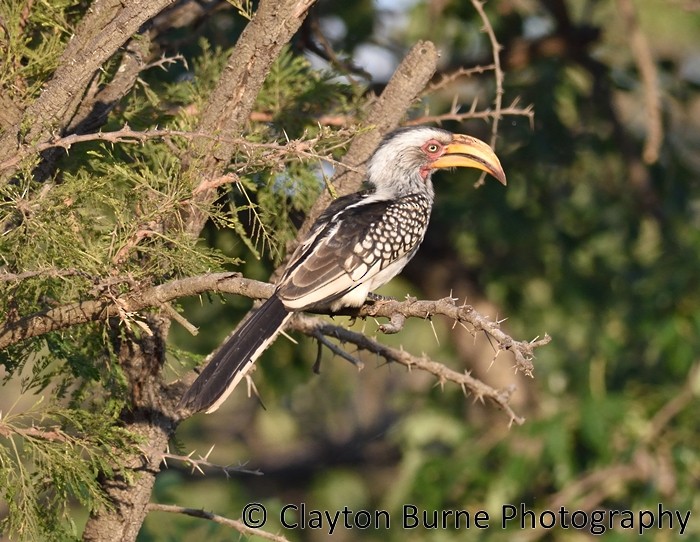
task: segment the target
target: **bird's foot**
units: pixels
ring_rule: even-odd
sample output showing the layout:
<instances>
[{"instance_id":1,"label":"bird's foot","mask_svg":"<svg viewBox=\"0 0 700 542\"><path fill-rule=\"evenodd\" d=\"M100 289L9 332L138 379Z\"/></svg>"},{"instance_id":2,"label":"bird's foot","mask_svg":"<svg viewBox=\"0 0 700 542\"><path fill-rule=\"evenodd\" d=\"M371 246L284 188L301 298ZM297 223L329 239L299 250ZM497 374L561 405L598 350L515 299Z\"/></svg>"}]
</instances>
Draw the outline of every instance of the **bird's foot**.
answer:
<instances>
[{"instance_id":1,"label":"bird's foot","mask_svg":"<svg viewBox=\"0 0 700 542\"><path fill-rule=\"evenodd\" d=\"M382 301L396 301L396 298L389 296L385 296L371 292L367 294L367 301L373 303L374 303Z\"/></svg>"}]
</instances>

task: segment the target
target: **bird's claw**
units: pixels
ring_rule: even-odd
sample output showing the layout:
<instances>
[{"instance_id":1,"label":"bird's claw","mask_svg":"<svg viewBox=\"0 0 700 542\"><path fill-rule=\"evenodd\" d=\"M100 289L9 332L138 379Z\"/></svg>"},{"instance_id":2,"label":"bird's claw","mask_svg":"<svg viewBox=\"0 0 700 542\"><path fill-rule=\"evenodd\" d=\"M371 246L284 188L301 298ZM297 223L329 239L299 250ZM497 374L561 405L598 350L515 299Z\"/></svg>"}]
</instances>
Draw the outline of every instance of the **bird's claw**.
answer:
<instances>
[{"instance_id":1,"label":"bird's claw","mask_svg":"<svg viewBox=\"0 0 700 542\"><path fill-rule=\"evenodd\" d=\"M390 296L386 296L374 293L375 292L370 292L367 296L367 301L372 303L376 303L382 301L396 301L396 298Z\"/></svg>"}]
</instances>

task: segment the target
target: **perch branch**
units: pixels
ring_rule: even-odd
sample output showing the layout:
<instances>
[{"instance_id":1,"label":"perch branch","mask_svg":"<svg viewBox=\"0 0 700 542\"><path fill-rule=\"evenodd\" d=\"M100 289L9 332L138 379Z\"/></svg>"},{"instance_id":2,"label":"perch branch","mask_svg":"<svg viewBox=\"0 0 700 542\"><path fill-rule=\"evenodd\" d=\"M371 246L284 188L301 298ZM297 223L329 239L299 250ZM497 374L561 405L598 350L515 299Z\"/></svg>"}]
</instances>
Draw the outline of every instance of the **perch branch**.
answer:
<instances>
[{"instance_id":1,"label":"perch branch","mask_svg":"<svg viewBox=\"0 0 700 542\"><path fill-rule=\"evenodd\" d=\"M144 290L133 291L118 298L106 296L54 308L26 317L4 321L0 325L0 349L30 338L76 325L151 308L160 308L164 304L182 297L198 295L205 292L231 293L257 299L268 298L274 291L274 285L243 278L238 275L229 273L215 273L176 280ZM453 298L448 297L437 301L409 299L405 301L384 300L365 305L349 315L357 317L387 317L395 326L397 322L395 315L399 314L406 318L425 318L436 315L442 315L459 322L469 324L477 331L484 331L498 343L500 350L511 350L515 356L517 369L531 376L533 369L532 361L534 349L550 342L549 335L531 342L515 340L500 329L499 322L495 322L480 314L468 305L458 306Z\"/></svg>"}]
</instances>

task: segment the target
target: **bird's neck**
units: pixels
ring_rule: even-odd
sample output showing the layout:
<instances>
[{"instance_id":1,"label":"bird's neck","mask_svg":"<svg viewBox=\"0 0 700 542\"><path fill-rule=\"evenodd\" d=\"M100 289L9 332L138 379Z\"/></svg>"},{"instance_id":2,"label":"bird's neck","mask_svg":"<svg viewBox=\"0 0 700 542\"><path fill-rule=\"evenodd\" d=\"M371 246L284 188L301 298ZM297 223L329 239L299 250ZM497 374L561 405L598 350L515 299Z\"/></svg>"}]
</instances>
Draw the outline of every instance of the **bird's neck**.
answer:
<instances>
[{"instance_id":1,"label":"bird's neck","mask_svg":"<svg viewBox=\"0 0 700 542\"><path fill-rule=\"evenodd\" d=\"M379 172L370 172L369 179L373 187L373 199L380 200L386 200L399 199L408 196L420 194L432 202L434 198L434 191L430 172L424 179L419 172L413 171L407 171L399 169L388 170L388 168L384 168Z\"/></svg>"}]
</instances>

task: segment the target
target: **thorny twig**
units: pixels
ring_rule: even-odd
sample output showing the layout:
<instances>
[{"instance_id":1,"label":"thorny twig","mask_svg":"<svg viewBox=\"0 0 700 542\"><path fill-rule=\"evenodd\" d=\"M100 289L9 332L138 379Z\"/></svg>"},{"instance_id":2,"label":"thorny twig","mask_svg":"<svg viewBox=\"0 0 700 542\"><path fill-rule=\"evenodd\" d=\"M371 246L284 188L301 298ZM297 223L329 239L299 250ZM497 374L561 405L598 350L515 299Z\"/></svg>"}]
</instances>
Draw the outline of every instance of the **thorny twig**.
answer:
<instances>
[{"instance_id":1,"label":"thorny twig","mask_svg":"<svg viewBox=\"0 0 700 542\"><path fill-rule=\"evenodd\" d=\"M433 123L440 124L446 121L455 121L462 122L466 120L477 119L496 119L501 116L506 115L527 117L532 125L534 118L534 110L532 105L521 107L518 104L519 100L515 99L510 106L498 110L486 109L478 111L476 108L476 99L467 111L460 112L461 106L454 100L449 111L445 113L437 115L424 115L408 121L406 125L415 125L429 123Z\"/></svg>"},{"instance_id":2,"label":"thorny twig","mask_svg":"<svg viewBox=\"0 0 700 542\"><path fill-rule=\"evenodd\" d=\"M325 335L320 330L311 334L319 343L319 346L324 346L330 350L334 354L349 362L359 370L364 369L364 364L361 360L357 359L327 339ZM320 363L322 350L319 348L316 362L314 364L314 372L318 374L320 371Z\"/></svg>"},{"instance_id":3,"label":"thorny twig","mask_svg":"<svg viewBox=\"0 0 700 542\"><path fill-rule=\"evenodd\" d=\"M400 363L410 369L419 369L435 376L441 385L449 381L458 384L466 394L470 393L478 400L490 399L506 412L510 419L511 423L522 424L525 420L514 412L509 403L511 396L515 389L513 386L498 390L491 387L467 373L460 373L424 356L416 356L405 351L387 346L363 334L325 321L319 318L298 314L291 322L291 327L308 335L314 336L323 335L336 338L342 342L353 344L359 348L379 355L388 361ZM550 341L547 336L541 343L545 344ZM535 343L524 343L530 345L528 349L535 346Z\"/></svg>"},{"instance_id":4,"label":"thorny twig","mask_svg":"<svg viewBox=\"0 0 700 542\"><path fill-rule=\"evenodd\" d=\"M5 282L20 282L27 279L36 277L49 278L58 278L76 276L80 276L88 279L95 280L87 273L77 269L66 269L51 268L38 270L26 271L19 273L12 273L5 271L0 271L0 283Z\"/></svg>"},{"instance_id":5,"label":"thorny twig","mask_svg":"<svg viewBox=\"0 0 700 542\"><path fill-rule=\"evenodd\" d=\"M290 140L286 144L253 142L239 137L228 137L224 135L189 131L156 128L142 131L132 129L127 125L120 129L113 131L82 134L72 134L67 136L55 138L48 142L22 148L10 158L0 164L0 171L13 167L32 154L39 153L51 148L59 147L68 150L75 144L96 141L102 141L110 143L125 143L134 144L156 139L184 138L188 140L201 139L208 139L233 143L247 151L258 150L267 150L284 155L299 156L305 158L320 159L333 164L339 163L330 156L320 155L313 150L314 146L320 141L320 137Z\"/></svg>"},{"instance_id":6,"label":"thorny twig","mask_svg":"<svg viewBox=\"0 0 700 542\"><path fill-rule=\"evenodd\" d=\"M516 368L531 377L533 369L532 361L534 349L549 343L551 339L546 333L543 338L532 341L516 341L500 329L500 322L491 320L478 312L468 305L457 305L456 300L450 296L436 301L420 300L409 298L405 301L387 300L382 300L363 306L359 312L359 316L384 316L392 319L392 325L390 332L394 333L400 330L395 327L399 320L394 316L398 314L405 318L427 318L434 315L443 315L458 322L470 324L475 331L484 331L497 342L500 350L507 350L513 352L516 362Z\"/></svg>"},{"instance_id":7,"label":"thorny twig","mask_svg":"<svg viewBox=\"0 0 700 542\"><path fill-rule=\"evenodd\" d=\"M470 77L476 74L481 74L487 71L496 70L496 64L488 64L490 65L478 66L470 68L461 67L449 73L442 74L439 80L428 85L424 91L424 95L429 95L443 88L458 79L464 77Z\"/></svg>"},{"instance_id":8,"label":"thorny twig","mask_svg":"<svg viewBox=\"0 0 700 542\"><path fill-rule=\"evenodd\" d=\"M231 473L242 474L262 475L262 471L246 469L242 466L220 465L209 461L209 457L215 446L212 446L204 456L200 455L194 458L195 450L186 455L176 454L171 453L169 447L160 456L160 460L167 469L169 466L166 460L171 460L183 463L186 467L191 468L192 473L197 472L203 475L205 469L221 471L229 478Z\"/></svg>"},{"instance_id":9,"label":"thorny twig","mask_svg":"<svg viewBox=\"0 0 700 542\"><path fill-rule=\"evenodd\" d=\"M10 438L13 435L18 435L26 439L38 439L46 441L67 443L71 441L70 437L58 427L50 428L42 428L34 425L24 428L15 426L11 427L4 424L0 423L0 437Z\"/></svg>"}]
</instances>

